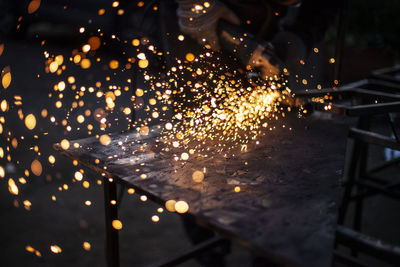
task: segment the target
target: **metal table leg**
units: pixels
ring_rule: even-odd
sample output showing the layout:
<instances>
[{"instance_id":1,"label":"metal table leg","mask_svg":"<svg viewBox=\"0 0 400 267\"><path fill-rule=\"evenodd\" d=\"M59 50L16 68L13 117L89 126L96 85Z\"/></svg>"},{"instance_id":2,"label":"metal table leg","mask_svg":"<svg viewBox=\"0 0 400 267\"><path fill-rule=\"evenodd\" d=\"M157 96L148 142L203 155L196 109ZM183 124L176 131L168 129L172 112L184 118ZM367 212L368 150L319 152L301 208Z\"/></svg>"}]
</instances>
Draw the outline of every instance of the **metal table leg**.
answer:
<instances>
[{"instance_id":1,"label":"metal table leg","mask_svg":"<svg viewBox=\"0 0 400 267\"><path fill-rule=\"evenodd\" d=\"M106 237L106 258L108 267L119 267L119 249L118 234L118 230L114 229L112 225L112 221L118 219L118 212L117 205L112 205L110 200L117 200L117 187L115 182L110 182L109 179L105 179L104 184L104 193L105 215Z\"/></svg>"}]
</instances>

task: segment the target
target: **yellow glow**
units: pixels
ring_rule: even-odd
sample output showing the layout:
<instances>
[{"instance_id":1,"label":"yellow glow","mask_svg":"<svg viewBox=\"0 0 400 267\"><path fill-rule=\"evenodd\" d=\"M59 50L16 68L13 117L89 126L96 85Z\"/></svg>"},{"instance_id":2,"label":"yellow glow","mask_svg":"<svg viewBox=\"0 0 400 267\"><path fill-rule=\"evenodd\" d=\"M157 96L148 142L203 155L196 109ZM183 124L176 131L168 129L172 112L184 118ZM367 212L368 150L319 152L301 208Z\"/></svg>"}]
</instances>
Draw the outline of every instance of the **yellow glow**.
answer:
<instances>
[{"instance_id":1,"label":"yellow glow","mask_svg":"<svg viewBox=\"0 0 400 267\"><path fill-rule=\"evenodd\" d=\"M149 127L144 125L142 127L141 125L139 132L140 134L145 136L149 134Z\"/></svg>"},{"instance_id":2,"label":"yellow glow","mask_svg":"<svg viewBox=\"0 0 400 267\"><path fill-rule=\"evenodd\" d=\"M28 245L25 247L26 251L27 251L31 253L32 253L36 250L34 248L29 245Z\"/></svg>"},{"instance_id":3,"label":"yellow glow","mask_svg":"<svg viewBox=\"0 0 400 267\"><path fill-rule=\"evenodd\" d=\"M83 115L78 115L77 118L77 122L81 124L82 123L86 120L85 119Z\"/></svg>"},{"instance_id":4,"label":"yellow glow","mask_svg":"<svg viewBox=\"0 0 400 267\"><path fill-rule=\"evenodd\" d=\"M9 106L7 101L6 100L2 100L0 104L0 107L1 111L6 112L8 110Z\"/></svg>"},{"instance_id":5,"label":"yellow glow","mask_svg":"<svg viewBox=\"0 0 400 267\"><path fill-rule=\"evenodd\" d=\"M127 190L128 194L134 194L135 192L136 191L132 188L130 188Z\"/></svg>"},{"instance_id":6,"label":"yellow glow","mask_svg":"<svg viewBox=\"0 0 400 267\"><path fill-rule=\"evenodd\" d=\"M83 69L87 69L90 68L91 64L90 60L85 58L86 59L82 59L82 62L81 60L80 64Z\"/></svg>"},{"instance_id":7,"label":"yellow glow","mask_svg":"<svg viewBox=\"0 0 400 267\"><path fill-rule=\"evenodd\" d=\"M188 160L189 158L189 154L185 152L181 154L181 159L184 160Z\"/></svg>"},{"instance_id":8,"label":"yellow glow","mask_svg":"<svg viewBox=\"0 0 400 267\"><path fill-rule=\"evenodd\" d=\"M197 183L199 183L203 181L204 179L204 173L201 171L195 170L197 171L193 172L192 177L193 181Z\"/></svg>"},{"instance_id":9,"label":"yellow glow","mask_svg":"<svg viewBox=\"0 0 400 267\"><path fill-rule=\"evenodd\" d=\"M183 41L185 39L184 36L185 35L178 35L178 39L179 41Z\"/></svg>"},{"instance_id":10,"label":"yellow glow","mask_svg":"<svg viewBox=\"0 0 400 267\"><path fill-rule=\"evenodd\" d=\"M0 178L4 178L5 176L5 170L3 166L0 166Z\"/></svg>"},{"instance_id":11,"label":"yellow glow","mask_svg":"<svg viewBox=\"0 0 400 267\"><path fill-rule=\"evenodd\" d=\"M137 39L133 39L132 41L132 45L135 46L139 46L140 45L140 41Z\"/></svg>"},{"instance_id":12,"label":"yellow glow","mask_svg":"<svg viewBox=\"0 0 400 267\"><path fill-rule=\"evenodd\" d=\"M105 134L103 135L101 135L99 139L100 143L105 146L109 145L111 143L111 139L110 136L109 136Z\"/></svg>"},{"instance_id":13,"label":"yellow glow","mask_svg":"<svg viewBox=\"0 0 400 267\"><path fill-rule=\"evenodd\" d=\"M168 200L167 202L166 200L165 206L167 210L171 212L175 212L176 211L175 208L176 201L174 200Z\"/></svg>"},{"instance_id":14,"label":"yellow glow","mask_svg":"<svg viewBox=\"0 0 400 267\"><path fill-rule=\"evenodd\" d=\"M78 54L74 56L73 60L75 64L78 64L81 60L82 59L81 55Z\"/></svg>"},{"instance_id":15,"label":"yellow glow","mask_svg":"<svg viewBox=\"0 0 400 267\"><path fill-rule=\"evenodd\" d=\"M195 58L194 54L191 53L187 53L185 57L187 61L192 62Z\"/></svg>"},{"instance_id":16,"label":"yellow glow","mask_svg":"<svg viewBox=\"0 0 400 267\"><path fill-rule=\"evenodd\" d=\"M119 220L113 220L112 223L113 228L117 230L121 230L123 226L121 221Z\"/></svg>"},{"instance_id":17,"label":"yellow glow","mask_svg":"<svg viewBox=\"0 0 400 267\"><path fill-rule=\"evenodd\" d=\"M48 158L49 163L54 164L55 162L55 157L52 155L51 154Z\"/></svg>"},{"instance_id":18,"label":"yellow glow","mask_svg":"<svg viewBox=\"0 0 400 267\"><path fill-rule=\"evenodd\" d=\"M241 188L239 186L235 186L234 191L235 192L237 193L241 191Z\"/></svg>"},{"instance_id":19,"label":"yellow glow","mask_svg":"<svg viewBox=\"0 0 400 267\"><path fill-rule=\"evenodd\" d=\"M64 139L60 142L60 144L61 148L65 150L69 149L70 145L70 142L68 140Z\"/></svg>"},{"instance_id":20,"label":"yellow glow","mask_svg":"<svg viewBox=\"0 0 400 267\"><path fill-rule=\"evenodd\" d=\"M176 212L183 214L181 213L186 213L189 209L189 204L188 206L187 202L183 201L179 201L175 203L175 208Z\"/></svg>"},{"instance_id":21,"label":"yellow glow","mask_svg":"<svg viewBox=\"0 0 400 267\"><path fill-rule=\"evenodd\" d=\"M119 6L119 2L118 1L114 1L112 4L112 8L113 6L114 8Z\"/></svg>"},{"instance_id":22,"label":"yellow glow","mask_svg":"<svg viewBox=\"0 0 400 267\"><path fill-rule=\"evenodd\" d=\"M158 222L159 220L159 216L155 215L153 216L152 217L152 221L154 222Z\"/></svg>"},{"instance_id":23,"label":"yellow glow","mask_svg":"<svg viewBox=\"0 0 400 267\"><path fill-rule=\"evenodd\" d=\"M147 59L142 59L138 61L138 64L140 68L147 68L149 64L149 63Z\"/></svg>"},{"instance_id":24,"label":"yellow glow","mask_svg":"<svg viewBox=\"0 0 400 267\"><path fill-rule=\"evenodd\" d=\"M87 189L88 188L90 187L90 183L88 181L84 181L82 184L83 187Z\"/></svg>"},{"instance_id":25,"label":"yellow glow","mask_svg":"<svg viewBox=\"0 0 400 267\"><path fill-rule=\"evenodd\" d=\"M57 254L61 253L62 251L62 249L57 245L51 245L50 248L51 252Z\"/></svg>"},{"instance_id":26,"label":"yellow glow","mask_svg":"<svg viewBox=\"0 0 400 267\"><path fill-rule=\"evenodd\" d=\"M34 160L31 164L31 170L34 175L39 176L41 175L43 170L42 165L39 160Z\"/></svg>"},{"instance_id":27,"label":"yellow glow","mask_svg":"<svg viewBox=\"0 0 400 267\"><path fill-rule=\"evenodd\" d=\"M99 9L98 11L98 15L104 15L105 13L105 9Z\"/></svg>"},{"instance_id":28,"label":"yellow glow","mask_svg":"<svg viewBox=\"0 0 400 267\"><path fill-rule=\"evenodd\" d=\"M172 123L168 123L170 122L166 123L165 127L167 130L171 130L173 127Z\"/></svg>"},{"instance_id":29,"label":"yellow glow","mask_svg":"<svg viewBox=\"0 0 400 267\"><path fill-rule=\"evenodd\" d=\"M54 60L56 61L59 66L62 65L62 64L64 60L63 56L61 55L57 55Z\"/></svg>"},{"instance_id":30,"label":"yellow glow","mask_svg":"<svg viewBox=\"0 0 400 267\"><path fill-rule=\"evenodd\" d=\"M2 85L5 89L8 88L11 83L11 73L9 72L7 72L3 75L2 80Z\"/></svg>"},{"instance_id":31,"label":"yellow glow","mask_svg":"<svg viewBox=\"0 0 400 267\"><path fill-rule=\"evenodd\" d=\"M92 47L88 44L86 44L82 46L82 51L85 53L89 52L91 48Z\"/></svg>"},{"instance_id":32,"label":"yellow glow","mask_svg":"<svg viewBox=\"0 0 400 267\"><path fill-rule=\"evenodd\" d=\"M142 89L138 88L137 88L135 92L136 96L140 97L143 96L144 92Z\"/></svg>"},{"instance_id":33,"label":"yellow glow","mask_svg":"<svg viewBox=\"0 0 400 267\"><path fill-rule=\"evenodd\" d=\"M18 195L19 191L17 186L12 178L11 177L8 181L8 189L10 193L14 195Z\"/></svg>"},{"instance_id":34,"label":"yellow glow","mask_svg":"<svg viewBox=\"0 0 400 267\"><path fill-rule=\"evenodd\" d=\"M57 85L57 87L59 91L63 91L65 89L66 85L64 81L60 81Z\"/></svg>"},{"instance_id":35,"label":"yellow glow","mask_svg":"<svg viewBox=\"0 0 400 267\"><path fill-rule=\"evenodd\" d=\"M83 246L84 250L89 251L91 250L91 244L89 242L85 241L84 243L83 241Z\"/></svg>"},{"instance_id":36,"label":"yellow glow","mask_svg":"<svg viewBox=\"0 0 400 267\"><path fill-rule=\"evenodd\" d=\"M57 71L59 65L58 64L56 61L54 61L50 63L49 68L50 72L53 73Z\"/></svg>"},{"instance_id":37,"label":"yellow glow","mask_svg":"<svg viewBox=\"0 0 400 267\"><path fill-rule=\"evenodd\" d=\"M75 171L74 177L77 181L81 181L83 178L83 174L81 172L77 171L76 173Z\"/></svg>"},{"instance_id":38,"label":"yellow glow","mask_svg":"<svg viewBox=\"0 0 400 267\"><path fill-rule=\"evenodd\" d=\"M158 118L159 117L159 113L155 111L155 112L152 113L152 117L154 118Z\"/></svg>"},{"instance_id":39,"label":"yellow glow","mask_svg":"<svg viewBox=\"0 0 400 267\"><path fill-rule=\"evenodd\" d=\"M32 114L30 114L25 117L25 125L29 130L33 130L36 126L36 119L34 115Z\"/></svg>"},{"instance_id":40,"label":"yellow glow","mask_svg":"<svg viewBox=\"0 0 400 267\"><path fill-rule=\"evenodd\" d=\"M119 62L116 60L111 60L109 63L109 67L112 69L117 69L119 66Z\"/></svg>"}]
</instances>

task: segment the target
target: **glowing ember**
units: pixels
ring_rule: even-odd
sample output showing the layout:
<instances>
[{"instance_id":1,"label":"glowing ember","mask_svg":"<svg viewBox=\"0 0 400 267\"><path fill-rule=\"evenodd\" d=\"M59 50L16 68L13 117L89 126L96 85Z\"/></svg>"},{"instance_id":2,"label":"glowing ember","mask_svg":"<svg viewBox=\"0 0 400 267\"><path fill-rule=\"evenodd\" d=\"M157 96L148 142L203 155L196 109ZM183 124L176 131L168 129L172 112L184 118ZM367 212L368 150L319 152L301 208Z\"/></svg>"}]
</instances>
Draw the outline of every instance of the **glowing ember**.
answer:
<instances>
[{"instance_id":1,"label":"glowing ember","mask_svg":"<svg viewBox=\"0 0 400 267\"><path fill-rule=\"evenodd\" d=\"M176 201L174 200L168 200L167 202L166 200L165 206L167 210L171 212L175 212L176 211L175 208Z\"/></svg>"},{"instance_id":2,"label":"glowing ember","mask_svg":"<svg viewBox=\"0 0 400 267\"><path fill-rule=\"evenodd\" d=\"M204 179L204 173L201 171L197 171L199 170L195 171L192 175L192 178L194 182L199 183L203 181Z\"/></svg>"},{"instance_id":3,"label":"glowing ember","mask_svg":"<svg viewBox=\"0 0 400 267\"><path fill-rule=\"evenodd\" d=\"M41 0L31 0L29 4L28 5L28 14L31 14L35 12L39 9L41 2Z\"/></svg>"},{"instance_id":4,"label":"glowing ember","mask_svg":"<svg viewBox=\"0 0 400 267\"><path fill-rule=\"evenodd\" d=\"M81 172L77 171L77 173L76 171L74 177L77 181L81 181L83 178L83 174Z\"/></svg>"},{"instance_id":5,"label":"glowing ember","mask_svg":"<svg viewBox=\"0 0 400 267\"><path fill-rule=\"evenodd\" d=\"M14 195L18 195L19 191L17 186L12 178L11 177L8 181L8 188L10 193Z\"/></svg>"},{"instance_id":6,"label":"glowing ember","mask_svg":"<svg viewBox=\"0 0 400 267\"><path fill-rule=\"evenodd\" d=\"M119 220L113 220L112 223L112 227L117 230L121 230L123 226L121 221Z\"/></svg>"},{"instance_id":7,"label":"glowing ember","mask_svg":"<svg viewBox=\"0 0 400 267\"><path fill-rule=\"evenodd\" d=\"M61 253L62 251L62 249L57 245L51 245L50 248L51 252L57 254Z\"/></svg>"},{"instance_id":8,"label":"glowing ember","mask_svg":"<svg viewBox=\"0 0 400 267\"><path fill-rule=\"evenodd\" d=\"M29 130L33 130L36 126L36 119L34 115L32 114L30 114L25 117L25 125Z\"/></svg>"},{"instance_id":9,"label":"glowing ember","mask_svg":"<svg viewBox=\"0 0 400 267\"><path fill-rule=\"evenodd\" d=\"M11 83L11 73L8 68L4 68L2 74L2 86L5 88L3 89L7 89Z\"/></svg>"},{"instance_id":10,"label":"glowing ember","mask_svg":"<svg viewBox=\"0 0 400 267\"><path fill-rule=\"evenodd\" d=\"M191 62L191 60L192 62L195 58L194 54L190 53L187 53L185 57L187 61Z\"/></svg>"},{"instance_id":11,"label":"glowing ember","mask_svg":"<svg viewBox=\"0 0 400 267\"><path fill-rule=\"evenodd\" d=\"M89 251L91 250L91 244L88 242L87 241L83 242L83 245L82 245L84 249L84 250Z\"/></svg>"},{"instance_id":12,"label":"glowing ember","mask_svg":"<svg viewBox=\"0 0 400 267\"><path fill-rule=\"evenodd\" d=\"M104 134L105 135L101 135L99 139L100 143L105 146L109 145L111 143L111 139L108 135Z\"/></svg>"},{"instance_id":13,"label":"glowing ember","mask_svg":"<svg viewBox=\"0 0 400 267\"><path fill-rule=\"evenodd\" d=\"M64 139L60 142L60 145L62 149L67 150L70 146L70 144L68 140Z\"/></svg>"},{"instance_id":14,"label":"glowing ember","mask_svg":"<svg viewBox=\"0 0 400 267\"><path fill-rule=\"evenodd\" d=\"M34 175L39 176L42 174L42 165L39 160L34 160L31 164L31 170Z\"/></svg>"},{"instance_id":15,"label":"glowing ember","mask_svg":"<svg viewBox=\"0 0 400 267\"><path fill-rule=\"evenodd\" d=\"M4 167L0 166L0 178L4 178L5 176L5 171Z\"/></svg>"},{"instance_id":16,"label":"glowing ember","mask_svg":"<svg viewBox=\"0 0 400 267\"><path fill-rule=\"evenodd\" d=\"M189 205L184 201L179 201L175 203L175 208L176 212L180 213L183 214L181 213L186 213L189 209Z\"/></svg>"}]
</instances>

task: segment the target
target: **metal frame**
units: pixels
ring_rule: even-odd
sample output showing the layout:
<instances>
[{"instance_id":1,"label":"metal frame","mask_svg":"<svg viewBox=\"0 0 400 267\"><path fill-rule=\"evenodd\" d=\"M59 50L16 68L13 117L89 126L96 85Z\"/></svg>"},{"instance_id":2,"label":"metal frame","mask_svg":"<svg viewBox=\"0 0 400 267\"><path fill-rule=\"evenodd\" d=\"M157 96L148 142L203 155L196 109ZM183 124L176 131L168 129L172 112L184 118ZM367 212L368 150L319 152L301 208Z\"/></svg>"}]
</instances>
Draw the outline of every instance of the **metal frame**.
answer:
<instances>
[{"instance_id":1,"label":"metal frame","mask_svg":"<svg viewBox=\"0 0 400 267\"><path fill-rule=\"evenodd\" d=\"M371 77L378 79L379 79L400 84L400 79L393 76L395 75L392 74L399 73L400 75L400 65L398 65L393 67L376 70L372 72Z\"/></svg>"}]
</instances>

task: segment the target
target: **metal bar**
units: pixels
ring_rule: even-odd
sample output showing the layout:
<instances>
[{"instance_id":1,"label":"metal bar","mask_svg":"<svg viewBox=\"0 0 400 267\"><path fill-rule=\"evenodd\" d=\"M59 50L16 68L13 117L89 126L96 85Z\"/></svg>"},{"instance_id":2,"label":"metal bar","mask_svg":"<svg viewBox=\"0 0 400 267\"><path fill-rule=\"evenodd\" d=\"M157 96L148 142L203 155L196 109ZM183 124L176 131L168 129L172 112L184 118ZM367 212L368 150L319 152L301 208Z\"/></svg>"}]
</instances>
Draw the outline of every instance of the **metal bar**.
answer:
<instances>
[{"instance_id":1,"label":"metal bar","mask_svg":"<svg viewBox=\"0 0 400 267\"><path fill-rule=\"evenodd\" d=\"M117 200L117 187L114 181L110 182L108 178L104 178L104 193L105 215L106 237L106 258L108 267L119 267L119 251L118 230L114 229L112 225L113 220L118 220L118 210L117 205L110 204L112 200Z\"/></svg>"},{"instance_id":2,"label":"metal bar","mask_svg":"<svg viewBox=\"0 0 400 267\"><path fill-rule=\"evenodd\" d=\"M380 193L380 192L372 190L371 190L364 192L360 194L352 196L350 199L350 201L352 201L356 200L360 198L364 198L371 197ZM386 185L382 186L388 190L393 189L399 187L400 187L400 183L398 182L394 183L393 183Z\"/></svg>"},{"instance_id":3,"label":"metal bar","mask_svg":"<svg viewBox=\"0 0 400 267\"><path fill-rule=\"evenodd\" d=\"M396 158L395 158L389 161L385 161L385 162L374 167L368 170L368 173L374 173L379 171L385 168L395 164L400 163L400 157Z\"/></svg>"},{"instance_id":4,"label":"metal bar","mask_svg":"<svg viewBox=\"0 0 400 267\"><path fill-rule=\"evenodd\" d=\"M343 226L338 225L336 231L336 237L339 244L353 248L368 254L371 256L381 259L387 262L400 264L400 247L391 245L381 241L375 238L355 231Z\"/></svg>"},{"instance_id":5,"label":"metal bar","mask_svg":"<svg viewBox=\"0 0 400 267\"><path fill-rule=\"evenodd\" d=\"M400 193L392 190L389 190L386 186L378 185L374 183L367 181L356 180L355 183L358 185L380 193L392 198L396 199L400 199Z\"/></svg>"},{"instance_id":6,"label":"metal bar","mask_svg":"<svg viewBox=\"0 0 400 267\"><path fill-rule=\"evenodd\" d=\"M346 255L345 254L338 251L334 251L334 262L338 262L342 263L346 266L359 267L373 267L369 265L368 265L353 257ZM332 265L335 266L337 265Z\"/></svg>"},{"instance_id":7,"label":"metal bar","mask_svg":"<svg viewBox=\"0 0 400 267\"><path fill-rule=\"evenodd\" d=\"M188 249L183 252L159 262L154 264L151 264L150 267L164 267L175 266L184 262L200 254L204 251L219 244L224 241L226 240L222 238L217 236L196 245Z\"/></svg>"},{"instance_id":8,"label":"metal bar","mask_svg":"<svg viewBox=\"0 0 400 267\"><path fill-rule=\"evenodd\" d=\"M400 101L396 101L396 102L385 103L373 104L363 105L351 107L348 108L347 115L350 116L372 115L373 115L390 112L400 112Z\"/></svg>"},{"instance_id":9,"label":"metal bar","mask_svg":"<svg viewBox=\"0 0 400 267\"><path fill-rule=\"evenodd\" d=\"M397 143L400 143L400 138L397 132L395 127L393 118L392 118L390 113L387 113L387 117L392 130L392 131Z\"/></svg>"},{"instance_id":10,"label":"metal bar","mask_svg":"<svg viewBox=\"0 0 400 267\"><path fill-rule=\"evenodd\" d=\"M369 148L367 143L361 141L360 145L359 162L356 179L362 179L366 172L367 168L368 152ZM355 203L355 211L353 223L354 223L354 230L361 231L362 226L363 198L358 198ZM357 125L357 129L361 129L366 131L370 130L370 126L371 122L370 120L370 116L361 116L358 121ZM361 194L365 189L356 185L356 193Z\"/></svg>"},{"instance_id":11,"label":"metal bar","mask_svg":"<svg viewBox=\"0 0 400 267\"><path fill-rule=\"evenodd\" d=\"M119 194L117 196L117 205L116 203L117 208L119 208L122 202L124 195L126 189L125 189L124 185L120 185L119 188Z\"/></svg>"},{"instance_id":12,"label":"metal bar","mask_svg":"<svg viewBox=\"0 0 400 267\"><path fill-rule=\"evenodd\" d=\"M390 148L396 150L400 150L400 143L398 143L393 139L389 137L376 133L359 129L353 128L352 127L349 131L348 137L351 138L367 143L385 147Z\"/></svg>"},{"instance_id":13,"label":"metal bar","mask_svg":"<svg viewBox=\"0 0 400 267\"><path fill-rule=\"evenodd\" d=\"M345 164L349 166L347 172L346 176L347 180L345 184L345 187L341 203L339 210L338 219L338 224L344 224L344 222L350 202L351 194L353 189L355 177L356 175L359 156L360 150L360 142L356 140L354 140L354 142L350 149L350 152L349 161Z\"/></svg>"}]
</instances>

